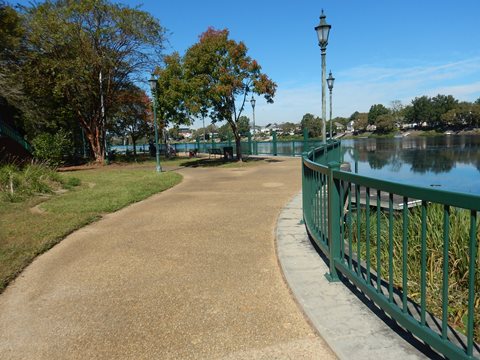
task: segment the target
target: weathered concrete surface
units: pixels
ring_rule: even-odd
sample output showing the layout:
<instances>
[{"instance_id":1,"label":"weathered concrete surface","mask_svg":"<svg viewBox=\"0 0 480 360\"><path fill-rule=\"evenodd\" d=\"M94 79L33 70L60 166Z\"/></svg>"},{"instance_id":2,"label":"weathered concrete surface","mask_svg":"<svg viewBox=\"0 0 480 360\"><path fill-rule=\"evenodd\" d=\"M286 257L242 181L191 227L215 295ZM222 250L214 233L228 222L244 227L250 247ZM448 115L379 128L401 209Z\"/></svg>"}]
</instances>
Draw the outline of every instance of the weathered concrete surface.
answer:
<instances>
[{"instance_id":1,"label":"weathered concrete surface","mask_svg":"<svg viewBox=\"0 0 480 360\"><path fill-rule=\"evenodd\" d=\"M279 211L300 188L300 159L283 159L263 166L237 169L192 168L181 170L185 180L174 188L126 208L72 234L50 251L36 259L0 297L0 359L291 359L324 359L335 358L331 351L312 329L297 306L283 280L275 254L274 229Z\"/></svg>"},{"instance_id":2,"label":"weathered concrete surface","mask_svg":"<svg viewBox=\"0 0 480 360\"><path fill-rule=\"evenodd\" d=\"M329 272L329 268L314 248L301 221L303 217L301 195L297 195L284 209L280 214L277 225L277 248L279 260L286 279L296 298L313 325L340 359L386 359L397 360L435 358L439 356L417 340L410 334L393 324L394 330L380 318L385 318L387 322L394 323L380 310L379 317L341 282L331 283L323 275ZM408 338L410 342L406 341L403 337Z\"/></svg>"}]
</instances>

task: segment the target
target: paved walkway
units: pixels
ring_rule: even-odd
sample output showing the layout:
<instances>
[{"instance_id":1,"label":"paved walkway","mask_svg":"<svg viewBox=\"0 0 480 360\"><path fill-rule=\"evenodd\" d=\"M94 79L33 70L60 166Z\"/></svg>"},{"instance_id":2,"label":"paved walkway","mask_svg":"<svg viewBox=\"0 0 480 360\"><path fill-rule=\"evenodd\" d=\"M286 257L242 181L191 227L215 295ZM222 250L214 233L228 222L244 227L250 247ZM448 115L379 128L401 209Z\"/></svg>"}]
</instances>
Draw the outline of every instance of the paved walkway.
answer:
<instances>
[{"instance_id":1,"label":"paved walkway","mask_svg":"<svg viewBox=\"0 0 480 360\"><path fill-rule=\"evenodd\" d=\"M184 175L184 181L172 189L126 208L72 234L50 251L36 259L0 297L0 358L5 359L334 359L333 353L314 332L299 309L283 279L275 254L274 229L280 210L300 188L300 159L280 159L269 164L240 169L190 168L179 171Z\"/></svg>"}]
</instances>

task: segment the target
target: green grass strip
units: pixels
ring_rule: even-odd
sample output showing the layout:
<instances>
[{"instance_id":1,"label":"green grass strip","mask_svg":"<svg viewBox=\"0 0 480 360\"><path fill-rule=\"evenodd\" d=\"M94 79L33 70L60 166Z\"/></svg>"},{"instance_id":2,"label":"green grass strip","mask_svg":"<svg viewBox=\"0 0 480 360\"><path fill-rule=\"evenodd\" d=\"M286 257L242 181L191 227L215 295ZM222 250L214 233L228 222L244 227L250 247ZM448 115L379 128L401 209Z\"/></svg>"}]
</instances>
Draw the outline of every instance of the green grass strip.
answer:
<instances>
[{"instance_id":1,"label":"green grass strip","mask_svg":"<svg viewBox=\"0 0 480 360\"><path fill-rule=\"evenodd\" d=\"M157 173L151 168L139 168L132 165L123 167L109 167L90 170L82 170L60 175L68 182L71 178L80 178L81 184L62 194L53 195L47 198L37 197L30 198L22 202L0 202L0 292L36 257L51 248L70 233L100 218L104 214L116 211L128 205L142 200L154 194L172 187L180 182L182 178L179 174L172 172Z\"/></svg>"}]
</instances>

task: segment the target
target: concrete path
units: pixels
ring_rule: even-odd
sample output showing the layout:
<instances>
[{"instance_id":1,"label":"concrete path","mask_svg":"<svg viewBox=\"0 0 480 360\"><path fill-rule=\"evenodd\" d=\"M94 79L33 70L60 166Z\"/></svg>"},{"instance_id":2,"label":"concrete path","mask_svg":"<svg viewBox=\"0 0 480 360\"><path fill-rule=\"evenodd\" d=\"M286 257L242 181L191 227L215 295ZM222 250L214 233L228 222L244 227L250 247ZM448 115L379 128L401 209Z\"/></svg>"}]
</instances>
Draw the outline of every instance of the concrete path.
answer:
<instances>
[{"instance_id":1,"label":"concrete path","mask_svg":"<svg viewBox=\"0 0 480 360\"><path fill-rule=\"evenodd\" d=\"M48 252L36 259L0 297L0 359L333 359L334 355L309 325L293 299L282 277L275 253L274 230L279 211L300 188L300 159L280 159L272 163L255 167L234 169L192 168L181 170L185 180L174 188L124 209L74 233Z\"/></svg>"},{"instance_id":2,"label":"concrete path","mask_svg":"<svg viewBox=\"0 0 480 360\"><path fill-rule=\"evenodd\" d=\"M404 330L347 281L343 282L331 283L323 276L330 271L327 265L314 248L306 232L305 226L302 222L302 201L300 193L284 208L279 217L277 225L277 237L278 257L287 281L295 297L318 332L327 342L340 359L350 359L365 360L374 359L397 360L437 359L442 358L427 346L418 340L410 333Z\"/></svg>"}]
</instances>

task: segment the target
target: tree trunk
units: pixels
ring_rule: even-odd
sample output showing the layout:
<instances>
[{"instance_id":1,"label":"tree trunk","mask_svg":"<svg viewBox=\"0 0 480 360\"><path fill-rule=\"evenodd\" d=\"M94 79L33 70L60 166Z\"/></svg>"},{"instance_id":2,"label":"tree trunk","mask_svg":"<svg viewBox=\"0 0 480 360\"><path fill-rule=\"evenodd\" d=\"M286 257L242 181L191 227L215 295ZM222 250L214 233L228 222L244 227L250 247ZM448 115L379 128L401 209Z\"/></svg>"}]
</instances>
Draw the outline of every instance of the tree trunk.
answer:
<instances>
[{"instance_id":1,"label":"tree trunk","mask_svg":"<svg viewBox=\"0 0 480 360\"><path fill-rule=\"evenodd\" d=\"M168 145L167 139L164 135L164 142L165 152L165 156L168 160L170 157L170 153Z\"/></svg>"},{"instance_id":2,"label":"tree trunk","mask_svg":"<svg viewBox=\"0 0 480 360\"><path fill-rule=\"evenodd\" d=\"M243 161L242 153L241 148L241 141L240 134L239 134L236 132L234 132L235 141L237 150L237 160L239 161Z\"/></svg>"},{"instance_id":3,"label":"tree trunk","mask_svg":"<svg viewBox=\"0 0 480 360\"><path fill-rule=\"evenodd\" d=\"M230 124L235 140L236 147L237 149L236 151L237 161L243 161L243 159L241 147L241 139L240 135L238 131L238 127L237 127L235 122L233 121L228 121L229 125Z\"/></svg>"},{"instance_id":4,"label":"tree trunk","mask_svg":"<svg viewBox=\"0 0 480 360\"><path fill-rule=\"evenodd\" d=\"M136 138L137 137L131 136L133 148L133 153L135 163L137 161L136 144Z\"/></svg>"},{"instance_id":5,"label":"tree trunk","mask_svg":"<svg viewBox=\"0 0 480 360\"><path fill-rule=\"evenodd\" d=\"M105 152L103 139L102 130L94 120L90 122L91 126L88 126L86 121L80 121L81 125L84 129L93 154L96 163L103 164L105 157Z\"/></svg>"},{"instance_id":6,"label":"tree trunk","mask_svg":"<svg viewBox=\"0 0 480 360\"><path fill-rule=\"evenodd\" d=\"M96 163L103 164L103 163L105 159L105 153L103 147L103 142L101 137L95 136L88 136L89 140L93 153L95 160Z\"/></svg>"}]
</instances>

